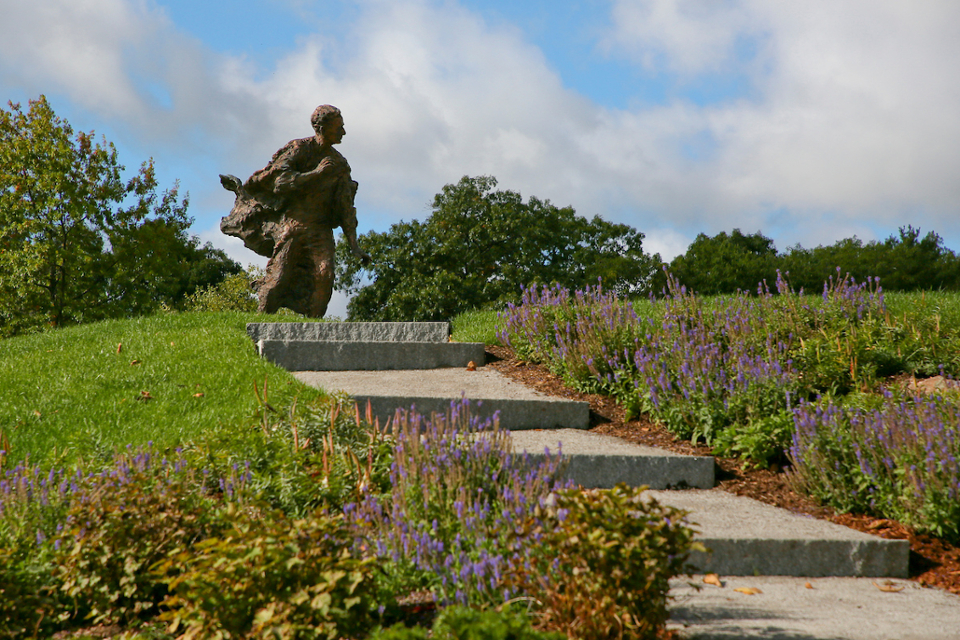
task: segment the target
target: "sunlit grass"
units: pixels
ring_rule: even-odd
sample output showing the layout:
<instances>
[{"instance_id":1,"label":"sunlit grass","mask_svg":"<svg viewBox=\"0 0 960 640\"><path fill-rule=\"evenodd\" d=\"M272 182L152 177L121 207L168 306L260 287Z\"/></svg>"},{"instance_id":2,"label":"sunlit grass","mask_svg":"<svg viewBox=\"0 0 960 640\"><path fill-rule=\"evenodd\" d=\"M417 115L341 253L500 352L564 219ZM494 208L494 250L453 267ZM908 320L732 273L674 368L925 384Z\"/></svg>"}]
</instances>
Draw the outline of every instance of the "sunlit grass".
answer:
<instances>
[{"instance_id":1,"label":"sunlit grass","mask_svg":"<svg viewBox=\"0 0 960 640\"><path fill-rule=\"evenodd\" d=\"M121 446L145 444L151 440L159 446L174 446L220 423L234 423L254 416L258 403L253 386L267 384L269 397L280 402L297 394L306 399L321 393L297 382L289 373L258 357L245 329L246 322L295 320L299 318L225 312L168 314L90 324L0 341L0 449L6 449L11 460L29 456L35 462L53 457L104 456Z\"/></svg>"},{"instance_id":2,"label":"sunlit grass","mask_svg":"<svg viewBox=\"0 0 960 640\"><path fill-rule=\"evenodd\" d=\"M458 342L481 342L488 345L500 345L496 332L497 310L476 310L460 314L452 320L452 338Z\"/></svg>"}]
</instances>

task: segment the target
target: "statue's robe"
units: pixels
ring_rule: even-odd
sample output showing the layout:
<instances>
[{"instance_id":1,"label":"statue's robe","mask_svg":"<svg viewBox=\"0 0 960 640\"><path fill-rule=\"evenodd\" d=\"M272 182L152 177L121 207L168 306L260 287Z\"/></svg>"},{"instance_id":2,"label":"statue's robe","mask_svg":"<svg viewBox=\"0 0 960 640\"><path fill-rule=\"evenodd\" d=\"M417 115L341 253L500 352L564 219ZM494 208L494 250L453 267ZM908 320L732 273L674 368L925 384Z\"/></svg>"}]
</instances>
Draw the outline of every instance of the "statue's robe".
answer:
<instances>
[{"instance_id":1,"label":"statue's robe","mask_svg":"<svg viewBox=\"0 0 960 640\"><path fill-rule=\"evenodd\" d=\"M225 234L240 237L248 248L270 258L259 292L259 307L261 312L272 313L282 306L312 317L322 317L332 294L334 271L334 248L333 229L340 226L347 233L355 233L357 224L354 200L358 184L351 179L349 163L333 146L322 146L314 137L291 141L279 150L264 169L257 171L243 184L231 176L221 176L224 186L237 194L235 205L229 216L222 219L220 228Z\"/></svg>"}]
</instances>

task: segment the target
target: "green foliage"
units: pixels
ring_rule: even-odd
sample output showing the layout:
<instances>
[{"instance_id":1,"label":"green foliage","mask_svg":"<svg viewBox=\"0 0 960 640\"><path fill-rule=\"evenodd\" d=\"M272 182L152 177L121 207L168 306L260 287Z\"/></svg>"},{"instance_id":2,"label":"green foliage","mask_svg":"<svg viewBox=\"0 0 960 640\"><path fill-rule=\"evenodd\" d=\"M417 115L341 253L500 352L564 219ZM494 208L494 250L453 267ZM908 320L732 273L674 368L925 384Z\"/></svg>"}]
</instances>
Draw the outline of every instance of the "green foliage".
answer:
<instances>
[{"instance_id":1,"label":"green foliage","mask_svg":"<svg viewBox=\"0 0 960 640\"><path fill-rule=\"evenodd\" d=\"M501 612L492 610L484 611L459 605L455 605L442 610L434 622L430 633L422 627L404 627L401 623L385 630L379 630L370 636L370 640L426 640L430 637L434 640L566 640L566 636L557 632L538 631L532 627L528 616L511 610Z\"/></svg>"},{"instance_id":2,"label":"green foliage","mask_svg":"<svg viewBox=\"0 0 960 640\"><path fill-rule=\"evenodd\" d=\"M157 572L165 574L171 594L163 604L171 609L161 616L170 621L172 632L182 628L181 640L243 638L280 640L359 637L373 626L375 560L351 556L352 539L341 517L318 512L305 519L291 520L281 513L261 513L239 510L232 514L233 524L218 537L209 538L177 553L158 565Z\"/></svg>"},{"instance_id":3,"label":"green foliage","mask_svg":"<svg viewBox=\"0 0 960 640\"><path fill-rule=\"evenodd\" d=\"M254 287L257 281L263 277L263 270L253 265L249 265L245 271L227 276L218 283L197 290L186 298L183 306L186 311L201 312L222 312L226 311L245 312L256 312L258 303Z\"/></svg>"},{"instance_id":4,"label":"green foliage","mask_svg":"<svg viewBox=\"0 0 960 640\"><path fill-rule=\"evenodd\" d=\"M0 638L18 639L38 636L42 633L48 634L55 629L55 619L49 614L67 610L51 591L53 583L50 575L49 552L26 541L16 549L0 545Z\"/></svg>"},{"instance_id":5,"label":"green foliage","mask_svg":"<svg viewBox=\"0 0 960 640\"><path fill-rule=\"evenodd\" d=\"M532 518L516 527L514 535L519 539L538 533L540 538L539 552L531 558L519 558L507 571L506 582L515 592L534 599L538 603L533 613L540 628L560 631L572 638L594 639L613 638L655 638L668 618L667 599L670 579L684 571L690 551L703 548L693 541L694 531L683 524L687 512L659 504L655 499L642 496L645 487L630 488L622 484L610 490L565 490L556 494L555 504L541 519Z\"/></svg>"},{"instance_id":6,"label":"green foliage","mask_svg":"<svg viewBox=\"0 0 960 640\"><path fill-rule=\"evenodd\" d=\"M765 415L761 414L735 427L722 431L714 443L713 451L716 455L740 457L758 466L763 466L773 462L781 463L785 461L785 450L790 443L794 431L793 410L781 409L774 413Z\"/></svg>"},{"instance_id":7,"label":"green foliage","mask_svg":"<svg viewBox=\"0 0 960 640\"><path fill-rule=\"evenodd\" d=\"M145 162L134 177L124 182L114 145L96 142L92 133L74 133L69 123L57 117L43 95L25 113L18 104L10 103L10 111L0 110L0 336L33 331L46 326L60 326L111 317L151 312L163 303L173 304L198 286L212 284L240 269L225 254L185 234L191 222L186 213L187 199L179 200L177 186L158 195L153 161Z\"/></svg>"},{"instance_id":8,"label":"green foliage","mask_svg":"<svg viewBox=\"0 0 960 640\"><path fill-rule=\"evenodd\" d=\"M559 283L566 287L582 287L601 278L617 291L636 293L645 292L659 264L658 256L651 257L642 251L643 234L626 225L613 224L596 217L589 221L576 215L571 207L560 208L532 196L526 203L517 192L495 190L497 183L493 177L463 177L459 183L446 185L435 197L431 216L424 222L397 223L386 233L369 232L359 240L375 261L367 267L347 249L345 240L341 237L337 273L338 288L355 294L348 306L350 320L447 320L467 310L501 305L519 299L522 287L534 283Z\"/></svg>"},{"instance_id":9,"label":"green foliage","mask_svg":"<svg viewBox=\"0 0 960 640\"><path fill-rule=\"evenodd\" d=\"M495 611L485 611L459 606L445 608L437 618L433 626L433 638L440 640L566 640L562 633L539 631L533 628L527 615L509 610L501 612Z\"/></svg>"},{"instance_id":10,"label":"green foliage","mask_svg":"<svg viewBox=\"0 0 960 640\"><path fill-rule=\"evenodd\" d=\"M177 549L208 537L225 525L221 502L216 495L204 488L204 478L192 470L179 471L186 461L178 459L173 464L142 466L135 460L124 461L107 482L87 483L83 490L74 493L64 526L55 540L60 552L56 567L58 588L74 602L74 619L81 619L85 614L96 622L132 622L145 615L155 615L157 606L166 592L165 586L149 569Z\"/></svg>"},{"instance_id":11,"label":"green foliage","mask_svg":"<svg viewBox=\"0 0 960 640\"><path fill-rule=\"evenodd\" d=\"M954 542L960 540L960 399L956 390L926 396L888 390L881 394L852 394L844 398L823 398L814 403L802 403L794 413L796 433L789 451L792 466L790 477L795 487L838 510L868 513L896 520L921 532L927 532Z\"/></svg>"},{"instance_id":12,"label":"green foliage","mask_svg":"<svg viewBox=\"0 0 960 640\"><path fill-rule=\"evenodd\" d=\"M765 280L772 283L776 279L777 255L773 240L759 233L745 235L738 229L734 229L730 235L723 231L712 238L700 233L684 254L678 256L670 263L669 270L678 281L701 295L730 294L740 291L755 291L759 283Z\"/></svg>"},{"instance_id":13,"label":"green foliage","mask_svg":"<svg viewBox=\"0 0 960 640\"><path fill-rule=\"evenodd\" d=\"M368 415L364 421L354 403L343 393L300 401L297 397L286 406L273 407L263 387L256 419L240 424L220 424L187 445L188 452L219 476L229 475L230 471L242 466L252 474L247 490L260 501L293 517L304 517L322 506L340 508L364 490L380 491L389 489L389 465L392 459L392 447Z\"/></svg>"},{"instance_id":14,"label":"green foliage","mask_svg":"<svg viewBox=\"0 0 960 640\"><path fill-rule=\"evenodd\" d=\"M670 271L681 283L701 294L733 293L738 290L755 291L761 281L774 282L777 270L787 275L793 287L812 293L821 292L825 281L839 273L848 274L860 282L877 276L886 291L960 290L960 257L944 246L942 238L932 231L921 237L919 229L908 225L882 241L864 242L856 237L842 239L831 245L807 249L797 245L780 254L776 252L773 241L760 234L744 235L737 228L729 235L724 231L712 237L700 233L684 254L676 257L670 264Z\"/></svg>"}]
</instances>

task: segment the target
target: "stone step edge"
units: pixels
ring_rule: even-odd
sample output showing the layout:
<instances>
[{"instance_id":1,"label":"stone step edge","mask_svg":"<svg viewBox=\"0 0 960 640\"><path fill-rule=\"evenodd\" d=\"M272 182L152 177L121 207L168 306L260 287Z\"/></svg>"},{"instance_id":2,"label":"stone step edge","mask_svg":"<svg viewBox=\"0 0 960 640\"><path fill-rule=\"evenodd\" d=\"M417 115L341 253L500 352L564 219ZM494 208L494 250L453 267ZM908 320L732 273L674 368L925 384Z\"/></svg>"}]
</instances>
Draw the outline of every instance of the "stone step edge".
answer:
<instances>
[{"instance_id":1,"label":"stone step edge","mask_svg":"<svg viewBox=\"0 0 960 640\"><path fill-rule=\"evenodd\" d=\"M353 341L298 341L261 339L256 343L260 356L290 371L413 370L455 367L467 367L471 361L480 367L485 361L485 343Z\"/></svg>"},{"instance_id":2,"label":"stone step edge","mask_svg":"<svg viewBox=\"0 0 960 640\"><path fill-rule=\"evenodd\" d=\"M646 486L652 490L695 489L712 489L715 484L715 472L713 459L703 461L697 456L636 456L613 454L591 454L562 452L563 477L586 489L608 489L622 483L635 487ZM546 459L546 453L535 453L527 451L530 464L536 464Z\"/></svg>"},{"instance_id":3,"label":"stone step edge","mask_svg":"<svg viewBox=\"0 0 960 640\"><path fill-rule=\"evenodd\" d=\"M710 551L691 553L690 563L697 572L725 575L767 575L821 577L908 577L910 547L908 541L885 539L836 524L762 503L753 499L715 489L707 491L652 491L648 495L661 503L689 511L687 519L699 532L695 539L703 543Z\"/></svg>"},{"instance_id":4,"label":"stone step edge","mask_svg":"<svg viewBox=\"0 0 960 640\"><path fill-rule=\"evenodd\" d=\"M385 342L444 343L448 342L451 334L451 326L449 322L295 322L288 323L277 322L273 323L247 323L246 328L247 333L255 343L262 340L299 341L374 342Z\"/></svg>"},{"instance_id":5,"label":"stone step edge","mask_svg":"<svg viewBox=\"0 0 960 640\"><path fill-rule=\"evenodd\" d=\"M499 412L499 421L501 428L510 430L551 429L561 428L584 430L589 428L589 403L550 397L539 399L501 398L471 398L471 415L484 420L493 416L494 412ZM380 419L382 424L399 410L406 410L415 407L422 415L434 413L444 414L457 399L441 396L413 396L357 394L351 396L363 410L369 401L372 414Z\"/></svg>"}]
</instances>

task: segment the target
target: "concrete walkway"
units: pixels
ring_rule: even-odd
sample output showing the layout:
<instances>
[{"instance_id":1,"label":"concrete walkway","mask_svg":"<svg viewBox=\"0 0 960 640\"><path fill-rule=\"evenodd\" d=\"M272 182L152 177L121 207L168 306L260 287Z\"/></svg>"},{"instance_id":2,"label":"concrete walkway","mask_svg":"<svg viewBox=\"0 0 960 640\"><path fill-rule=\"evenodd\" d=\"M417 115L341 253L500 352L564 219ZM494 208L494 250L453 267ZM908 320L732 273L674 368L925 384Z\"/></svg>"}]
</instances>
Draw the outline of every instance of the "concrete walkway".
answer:
<instances>
[{"instance_id":1,"label":"concrete walkway","mask_svg":"<svg viewBox=\"0 0 960 640\"><path fill-rule=\"evenodd\" d=\"M695 576L691 581L676 579L671 582L671 618L667 628L677 629L683 637L692 640L729 640L750 639L781 640L955 640L960 637L960 597L910 581L862 578L721 577L722 588L702 583L702 576ZM752 595L734 590L738 588L761 591ZM690 583L701 586L698 591Z\"/></svg>"}]
</instances>

